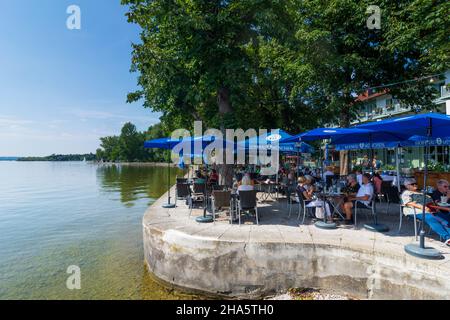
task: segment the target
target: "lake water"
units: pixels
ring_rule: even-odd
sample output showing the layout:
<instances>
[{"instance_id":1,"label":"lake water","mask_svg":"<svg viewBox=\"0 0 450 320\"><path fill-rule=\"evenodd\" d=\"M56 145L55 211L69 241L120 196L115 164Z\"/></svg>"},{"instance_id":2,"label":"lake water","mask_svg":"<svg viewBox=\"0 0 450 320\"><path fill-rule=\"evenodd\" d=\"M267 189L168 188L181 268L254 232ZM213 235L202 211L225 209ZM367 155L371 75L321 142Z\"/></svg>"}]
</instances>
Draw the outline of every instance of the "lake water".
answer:
<instances>
[{"instance_id":1,"label":"lake water","mask_svg":"<svg viewBox=\"0 0 450 320\"><path fill-rule=\"evenodd\" d=\"M153 281L145 268L142 238L142 217L148 206L163 194L167 187L167 168L144 166L111 166L77 162L30 162L0 161L0 299L173 299L194 297L166 289ZM66 288L67 268L71 265L79 266L81 271L81 290L70 290ZM182 170L172 170L172 182L176 175L183 175Z\"/></svg>"}]
</instances>

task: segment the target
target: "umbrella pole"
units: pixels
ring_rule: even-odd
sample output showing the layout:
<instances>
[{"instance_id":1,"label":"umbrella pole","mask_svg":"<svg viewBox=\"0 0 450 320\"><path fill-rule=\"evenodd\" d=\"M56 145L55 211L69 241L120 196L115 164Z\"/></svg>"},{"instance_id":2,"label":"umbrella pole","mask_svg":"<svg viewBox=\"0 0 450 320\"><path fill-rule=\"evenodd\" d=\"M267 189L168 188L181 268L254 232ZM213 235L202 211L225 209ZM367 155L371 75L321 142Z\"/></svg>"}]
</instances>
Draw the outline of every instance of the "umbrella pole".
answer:
<instances>
[{"instance_id":1,"label":"umbrella pole","mask_svg":"<svg viewBox=\"0 0 450 320\"><path fill-rule=\"evenodd\" d=\"M423 204L422 219L421 229L419 235L419 244L413 243L405 246L405 250L407 253L416 257L427 259L442 259L441 253L437 250L431 247L425 247L425 233L424 228L426 212L427 185L428 175L428 170L429 146L428 141L432 135L432 121L430 117L429 120L427 130L427 141L426 145L424 149L424 166L425 164L424 173L423 200Z\"/></svg>"},{"instance_id":2,"label":"umbrella pole","mask_svg":"<svg viewBox=\"0 0 450 320\"><path fill-rule=\"evenodd\" d=\"M320 220L314 223L315 227L322 229L336 229L337 227L336 223L333 222L329 223L327 221L327 201L326 203L327 198L327 194L326 188L327 190L327 184L326 177L324 174L324 168L326 157L328 153L327 151L328 145L329 144L325 143L324 158L322 161L321 150L320 153L320 158L322 171L321 175L323 182L324 180L323 186L324 184L323 195L323 200L322 198L323 208L322 206L324 216L323 221Z\"/></svg>"},{"instance_id":3,"label":"umbrella pole","mask_svg":"<svg viewBox=\"0 0 450 320\"><path fill-rule=\"evenodd\" d=\"M168 202L162 205L163 208L175 208L175 204L171 204L170 189L170 156L169 156L167 164L168 164L168 175L167 186Z\"/></svg>"},{"instance_id":4,"label":"umbrella pole","mask_svg":"<svg viewBox=\"0 0 450 320\"><path fill-rule=\"evenodd\" d=\"M396 151L396 171L397 177L396 181L397 187L399 193L401 192L400 177L400 165L399 152L400 148L401 147L397 146Z\"/></svg>"},{"instance_id":5,"label":"umbrella pole","mask_svg":"<svg viewBox=\"0 0 450 320\"><path fill-rule=\"evenodd\" d=\"M385 232L389 231L389 229L386 225L380 224L378 224L377 218L376 207L375 209L376 199L373 199L373 203L372 205L374 206L373 213L374 223L372 224L366 224L365 223L364 228L371 231L380 232ZM374 176L374 166L373 162L374 158L374 152L372 140L372 134L369 134L369 139L371 154L370 152L371 156L370 163L371 167L372 179Z\"/></svg>"}]
</instances>

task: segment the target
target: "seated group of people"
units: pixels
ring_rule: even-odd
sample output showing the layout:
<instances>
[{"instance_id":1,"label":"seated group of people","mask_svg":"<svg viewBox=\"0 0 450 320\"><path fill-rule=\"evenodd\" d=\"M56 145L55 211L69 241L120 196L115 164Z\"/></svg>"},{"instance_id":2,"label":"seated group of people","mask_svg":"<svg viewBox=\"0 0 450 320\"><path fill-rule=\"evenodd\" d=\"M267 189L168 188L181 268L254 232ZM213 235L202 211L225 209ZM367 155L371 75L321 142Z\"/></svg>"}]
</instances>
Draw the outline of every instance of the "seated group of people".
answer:
<instances>
[{"instance_id":1,"label":"seated group of people","mask_svg":"<svg viewBox=\"0 0 450 320\"><path fill-rule=\"evenodd\" d=\"M358 183L356 175L350 174L347 178L347 185L342 190L343 194L341 207L345 214L346 218L344 224L353 224L352 215L352 211L355 206L366 208L370 206L374 193L374 188L371 182L372 178L370 174L362 174L361 184ZM314 183L315 179L309 175L298 177L297 194L304 200L308 202L313 200L314 193L316 190Z\"/></svg>"},{"instance_id":2,"label":"seated group of people","mask_svg":"<svg viewBox=\"0 0 450 320\"><path fill-rule=\"evenodd\" d=\"M194 183L211 185L218 184L219 180L219 176L216 170L215 169L211 169L209 175L206 171L202 171L200 170L196 172L196 176L194 180Z\"/></svg>"},{"instance_id":3,"label":"seated group of people","mask_svg":"<svg viewBox=\"0 0 450 320\"><path fill-rule=\"evenodd\" d=\"M433 231L439 235L446 245L450 246L450 207L444 206L440 203L450 203L450 199L449 182L445 180L439 180L437 183L436 189L431 196L427 195L424 199L423 193L418 191L418 185L415 179L406 179L404 183L406 189L401 196L402 203L404 206L404 215L413 215L415 212L417 219L421 220L428 224ZM425 205L425 220L423 216L424 203Z\"/></svg>"}]
</instances>

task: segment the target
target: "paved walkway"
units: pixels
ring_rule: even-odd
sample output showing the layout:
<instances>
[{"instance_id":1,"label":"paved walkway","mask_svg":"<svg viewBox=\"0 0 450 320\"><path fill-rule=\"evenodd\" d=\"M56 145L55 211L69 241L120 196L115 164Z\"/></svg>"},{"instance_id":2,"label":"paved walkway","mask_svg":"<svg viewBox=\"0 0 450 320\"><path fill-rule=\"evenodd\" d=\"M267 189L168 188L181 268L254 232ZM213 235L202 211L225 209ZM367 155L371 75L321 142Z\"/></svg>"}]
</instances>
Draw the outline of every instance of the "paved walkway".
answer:
<instances>
[{"instance_id":1,"label":"paved walkway","mask_svg":"<svg viewBox=\"0 0 450 320\"><path fill-rule=\"evenodd\" d=\"M167 194L158 200L147 212L144 218L144 223L162 231L173 229L193 236L233 242L296 243L329 244L335 246L342 246L372 251L376 251L403 257L409 255L404 252L404 245L414 242L414 230L412 220L403 219L403 226L400 234L398 233L399 217L399 205L391 204L388 215L386 212L386 203L377 204L377 210L379 214L379 222L388 226L391 231L384 233L377 233L367 230L363 227L364 223L373 223L372 217L367 218L363 212L358 213L358 229L353 226L339 225L337 229L331 230L326 230L315 227L311 219L306 218L305 224L301 224L301 219L297 220L298 204L294 204L291 217L289 219L286 199L282 196L276 201L270 200L258 203L258 210L261 217L259 225L256 225L255 218L242 216L242 223L240 227L237 223L231 225L226 211L220 212L215 223L202 224L195 221L196 217L203 215L203 209L193 209L190 218L188 208L183 200L178 200L176 209L164 209L160 206L167 198ZM450 275L450 248L444 244L434 235L427 234L426 241L427 246L431 246L442 252L444 259L430 262L447 267ZM412 259L423 260L412 257Z\"/></svg>"}]
</instances>

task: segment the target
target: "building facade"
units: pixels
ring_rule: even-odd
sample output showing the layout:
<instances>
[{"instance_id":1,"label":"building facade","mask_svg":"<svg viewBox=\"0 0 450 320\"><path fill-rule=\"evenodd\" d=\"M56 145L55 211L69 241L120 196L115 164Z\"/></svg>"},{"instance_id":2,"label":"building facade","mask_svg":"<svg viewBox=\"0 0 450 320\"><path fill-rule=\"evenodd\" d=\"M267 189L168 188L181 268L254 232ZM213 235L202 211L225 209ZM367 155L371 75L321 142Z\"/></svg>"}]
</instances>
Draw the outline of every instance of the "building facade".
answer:
<instances>
[{"instance_id":1,"label":"building facade","mask_svg":"<svg viewBox=\"0 0 450 320\"><path fill-rule=\"evenodd\" d=\"M374 121L416 113L417 111L393 97L388 91L384 90L379 92L371 91L361 95L356 99L363 103L358 113L358 118L351 124L354 125L370 121ZM445 73L445 79L441 80L433 80L432 85L439 91L439 96L434 102L436 105L436 112L450 115L450 70ZM400 153L401 166L405 168L421 168L424 166L423 157L424 159L423 148L401 148ZM450 166L450 146L430 147L431 163L439 163L445 166ZM381 163L381 169L392 169L395 165L395 149L375 150L375 156ZM349 153L353 166L362 164L368 158L370 158L370 150L360 150Z\"/></svg>"}]
</instances>

